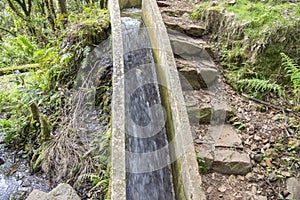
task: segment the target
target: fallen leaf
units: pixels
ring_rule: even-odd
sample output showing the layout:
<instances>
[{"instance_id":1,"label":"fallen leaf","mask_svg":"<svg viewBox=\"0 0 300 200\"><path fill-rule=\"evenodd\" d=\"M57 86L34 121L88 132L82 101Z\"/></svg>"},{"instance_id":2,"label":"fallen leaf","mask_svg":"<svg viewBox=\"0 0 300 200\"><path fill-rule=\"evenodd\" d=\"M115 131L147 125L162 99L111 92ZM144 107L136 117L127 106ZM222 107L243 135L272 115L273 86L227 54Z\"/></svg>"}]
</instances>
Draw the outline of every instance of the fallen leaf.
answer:
<instances>
[{"instance_id":1,"label":"fallen leaf","mask_svg":"<svg viewBox=\"0 0 300 200\"><path fill-rule=\"evenodd\" d=\"M265 158L267 159L265 160L268 167L271 168L272 168L272 164L269 158Z\"/></svg>"},{"instance_id":2,"label":"fallen leaf","mask_svg":"<svg viewBox=\"0 0 300 200\"><path fill-rule=\"evenodd\" d=\"M233 122L239 118L236 116L234 117L232 117L228 120L231 122Z\"/></svg>"},{"instance_id":3,"label":"fallen leaf","mask_svg":"<svg viewBox=\"0 0 300 200\"><path fill-rule=\"evenodd\" d=\"M15 173L17 170L17 168L11 168L10 172L11 170L11 173Z\"/></svg>"}]
</instances>

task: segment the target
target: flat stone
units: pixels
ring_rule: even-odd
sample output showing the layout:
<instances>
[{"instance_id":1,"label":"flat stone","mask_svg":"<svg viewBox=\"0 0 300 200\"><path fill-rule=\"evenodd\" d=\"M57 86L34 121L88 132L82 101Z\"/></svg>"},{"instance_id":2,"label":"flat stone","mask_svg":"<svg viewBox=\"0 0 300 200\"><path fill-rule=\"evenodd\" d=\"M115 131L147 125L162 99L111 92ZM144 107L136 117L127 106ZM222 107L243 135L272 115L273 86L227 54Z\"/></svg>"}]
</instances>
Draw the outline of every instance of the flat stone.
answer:
<instances>
[{"instance_id":1,"label":"flat stone","mask_svg":"<svg viewBox=\"0 0 300 200\"><path fill-rule=\"evenodd\" d=\"M293 178L295 177L287 179L286 186L287 184L287 189L290 193L287 197L286 199L300 199L300 178Z\"/></svg>"},{"instance_id":2,"label":"flat stone","mask_svg":"<svg viewBox=\"0 0 300 200\"><path fill-rule=\"evenodd\" d=\"M222 130L220 130L220 133L219 138L216 139L216 147L238 147L242 148L243 147L242 142L237 133L235 129L230 125L224 125Z\"/></svg>"},{"instance_id":3,"label":"flat stone","mask_svg":"<svg viewBox=\"0 0 300 200\"><path fill-rule=\"evenodd\" d=\"M202 59L200 60L205 60L206 58L209 62L213 62L207 51L210 49L210 48L204 40L192 38L186 35L176 31L170 30L169 29L168 33L173 53L185 59L188 57L198 57Z\"/></svg>"},{"instance_id":4,"label":"flat stone","mask_svg":"<svg viewBox=\"0 0 300 200\"><path fill-rule=\"evenodd\" d=\"M188 35L196 37L200 37L206 34L206 28L204 24L187 21L184 19L178 16L176 17L170 16L163 14L163 19L166 26L170 29L172 29Z\"/></svg>"},{"instance_id":5,"label":"flat stone","mask_svg":"<svg viewBox=\"0 0 300 200\"><path fill-rule=\"evenodd\" d=\"M194 107L192 103L187 106L187 110L190 122L192 124L219 124L223 122L229 117L232 112L232 109L228 106L226 105L225 107L216 105L212 106L211 104L202 104L198 102L196 103L199 103L195 106ZM220 134L216 135L219 136L219 135Z\"/></svg>"},{"instance_id":6,"label":"flat stone","mask_svg":"<svg viewBox=\"0 0 300 200\"><path fill-rule=\"evenodd\" d=\"M27 198L26 200L80 200L80 198L77 194L75 190L68 184L62 183L61 182L58 186L48 193L47 193L34 189Z\"/></svg>"},{"instance_id":7,"label":"flat stone","mask_svg":"<svg viewBox=\"0 0 300 200\"><path fill-rule=\"evenodd\" d=\"M251 167L251 162L249 156L246 154L231 150L217 150L213 153L215 153L214 161L212 167L213 170L220 173L225 174L229 174L244 175L248 173L250 171Z\"/></svg>"},{"instance_id":8,"label":"flat stone","mask_svg":"<svg viewBox=\"0 0 300 200\"><path fill-rule=\"evenodd\" d=\"M204 35L206 31L206 28L203 26L191 24L186 25L186 24L180 26L185 30L185 34L186 33L189 35L197 37L200 37Z\"/></svg>"}]
</instances>

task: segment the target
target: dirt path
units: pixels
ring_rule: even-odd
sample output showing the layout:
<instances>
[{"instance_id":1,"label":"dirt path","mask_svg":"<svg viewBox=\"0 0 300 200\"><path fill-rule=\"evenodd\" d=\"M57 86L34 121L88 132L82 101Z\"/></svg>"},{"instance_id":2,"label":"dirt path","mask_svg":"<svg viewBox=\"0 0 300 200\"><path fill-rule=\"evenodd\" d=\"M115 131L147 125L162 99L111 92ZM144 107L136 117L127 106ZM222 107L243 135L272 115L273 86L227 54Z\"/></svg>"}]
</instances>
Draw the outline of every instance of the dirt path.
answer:
<instances>
[{"instance_id":1,"label":"dirt path","mask_svg":"<svg viewBox=\"0 0 300 200\"><path fill-rule=\"evenodd\" d=\"M215 63L221 75L217 77L218 81L223 83L221 88L223 92L223 101L229 107L230 113L226 114L224 124L235 132L239 145L224 145L216 146L217 150L222 151L229 151L236 152L249 159L250 169L246 167L244 171L237 168L235 171L226 169L226 165L231 164L244 167L246 165L237 165L238 160L227 163L223 160L218 163L216 161L216 152L211 161L208 156L204 157L205 164L199 156L200 171L202 171L202 176L203 186L208 199L224 199L228 200L235 199L249 199L253 200L276 199L300 199L299 193L300 189L300 159L299 152L300 148L299 125L300 118L294 114L262 104L257 101L235 91L227 84L225 79L222 75L222 67ZM183 2L163 1L157 2L160 7L165 24L170 29L178 31L195 39L201 37L204 41L209 42L209 35L198 33L206 29L202 23L190 20L189 16L195 5ZM186 99L193 98L198 101L200 114L204 109L204 101L214 107L213 102L220 94L200 85L200 88L193 88L193 91L184 91ZM194 134L195 148L197 152L201 152L205 146L205 138L209 133L209 128L212 124L200 117L200 120L195 123L191 122L192 127ZM177 59L178 69L185 77L189 76L194 85L195 80L202 72L196 68L202 64L187 64L189 61L181 56L175 55ZM267 100L271 104L281 101L274 96ZM173 42L173 52L179 39L171 39ZM193 43L186 39L182 39L183 43ZM198 48L207 48L206 44ZM212 166L207 166L210 161Z\"/></svg>"}]
</instances>

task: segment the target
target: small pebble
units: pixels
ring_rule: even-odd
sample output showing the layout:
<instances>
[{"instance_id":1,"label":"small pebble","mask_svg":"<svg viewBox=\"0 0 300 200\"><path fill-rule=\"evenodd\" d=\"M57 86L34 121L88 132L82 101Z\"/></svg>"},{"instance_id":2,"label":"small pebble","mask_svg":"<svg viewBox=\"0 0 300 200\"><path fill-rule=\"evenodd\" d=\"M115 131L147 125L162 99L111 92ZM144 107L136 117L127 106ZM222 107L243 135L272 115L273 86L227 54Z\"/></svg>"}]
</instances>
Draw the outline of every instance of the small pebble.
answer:
<instances>
[{"instance_id":1,"label":"small pebble","mask_svg":"<svg viewBox=\"0 0 300 200\"><path fill-rule=\"evenodd\" d=\"M281 172L282 175L286 177L290 177L291 175L289 172L285 171Z\"/></svg>"},{"instance_id":2,"label":"small pebble","mask_svg":"<svg viewBox=\"0 0 300 200\"><path fill-rule=\"evenodd\" d=\"M218 189L218 191L223 192L227 191L226 190L226 187L223 185L221 185Z\"/></svg>"},{"instance_id":3,"label":"small pebble","mask_svg":"<svg viewBox=\"0 0 300 200\"><path fill-rule=\"evenodd\" d=\"M274 172L270 174L269 174L268 178L271 182L275 182L278 178L276 174Z\"/></svg>"},{"instance_id":4,"label":"small pebble","mask_svg":"<svg viewBox=\"0 0 300 200\"><path fill-rule=\"evenodd\" d=\"M263 159L262 154L255 154L253 158L257 163L260 163L262 160Z\"/></svg>"},{"instance_id":5,"label":"small pebble","mask_svg":"<svg viewBox=\"0 0 300 200\"><path fill-rule=\"evenodd\" d=\"M214 188L211 186L209 187L208 187L206 191L207 193L211 193L212 192Z\"/></svg>"},{"instance_id":6,"label":"small pebble","mask_svg":"<svg viewBox=\"0 0 300 200\"><path fill-rule=\"evenodd\" d=\"M28 180L27 180L23 182L22 185L24 187L29 187L31 184L32 183Z\"/></svg>"}]
</instances>

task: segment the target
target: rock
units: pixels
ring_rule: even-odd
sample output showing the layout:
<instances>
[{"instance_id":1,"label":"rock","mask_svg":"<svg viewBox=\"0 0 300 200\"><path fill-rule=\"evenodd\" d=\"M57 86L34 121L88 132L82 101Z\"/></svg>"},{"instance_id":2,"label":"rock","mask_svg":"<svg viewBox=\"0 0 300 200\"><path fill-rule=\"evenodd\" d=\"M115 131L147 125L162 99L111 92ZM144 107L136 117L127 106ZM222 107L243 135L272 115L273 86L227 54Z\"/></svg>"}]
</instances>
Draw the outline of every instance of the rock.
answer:
<instances>
[{"instance_id":1,"label":"rock","mask_svg":"<svg viewBox=\"0 0 300 200\"><path fill-rule=\"evenodd\" d=\"M263 158L262 154L258 154L260 153L256 154L253 156L253 159L258 163L260 163L261 162Z\"/></svg>"},{"instance_id":2,"label":"rock","mask_svg":"<svg viewBox=\"0 0 300 200\"><path fill-rule=\"evenodd\" d=\"M24 187L29 187L31 184L30 180L27 180L23 182L22 185Z\"/></svg>"},{"instance_id":3,"label":"rock","mask_svg":"<svg viewBox=\"0 0 300 200\"><path fill-rule=\"evenodd\" d=\"M271 182L275 182L278 178L278 176L273 172L269 174L268 177L269 181Z\"/></svg>"},{"instance_id":4,"label":"rock","mask_svg":"<svg viewBox=\"0 0 300 200\"><path fill-rule=\"evenodd\" d=\"M285 199L288 195L290 195L290 192L287 190L283 190L281 193Z\"/></svg>"},{"instance_id":5,"label":"rock","mask_svg":"<svg viewBox=\"0 0 300 200\"><path fill-rule=\"evenodd\" d=\"M206 191L208 194L212 192L214 189L214 188L215 187L209 186Z\"/></svg>"},{"instance_id":6,"label":"rock","mask_svg":"<svg viewBox=\"0 0 300 200\"><path fill-rule=\"evenodd\" d=\"M205 163L205 168L206 166L207 170L211 169L214 159L214 156L212 151L211 150L210 145L202 145L199 151L198 153L197 151L197 157L203 159Z\"/></svg>"},{"instance_id":7,"label":"rock","mask_svg":"<svg viewBox=\"0 0 300 200\"><path fill-rule=\"evenodd\" d=\"M228 2L228 5L232 5L231 6L236 4L236 0L232 0Z\"/></svg>"},{"instance_id":8,"label":"rock","mask_svg":"<svg viewBox=\"0 0 300 200\"><path fill-rule=\"evenodd\" d=\"M180 26L182 27L180 28L183 28L184 32L189 35L196 37L200 37L204 35L206 31L205 27L203 26L192 24L185 24Z\"/></svg>"},{"instance_id":9,"label":"rock","mask_svg":"<svg viewBox=\"0 0 300 200\"><path fill-rule=\"evenodd\" d=\"M214 161L212 167L213 170L220 173L225 174L238 174L243 175L247 174L250 170L251 168L251 164L249 156L246 154L231 150L216 150L215 153Z\"/></svg>"},{"instance_id":10,"label":"rock","mask_svg":"<svg viewBox=\"0 0 300 200\"><path fill-rule=\"evenodd\" d=\"M190 14L186 12L182 15L182 17L185 21L189 21L190 19Z\"/></svg>"},{"instance_id":11,"label":"rock","mask_svg":"<svg viewBox=\"0 0 300 200\"><path fill-rule=\"evenodd\" d=\"M253 198L256 200L267 200L267 197L265 196L258 195Z\"/></svg>"},{"instance_id":12,"label":"rock","mask_svg":"<svg viewBox=\"0 0 300 200\"><path fill-rule=\"evenodd\" d=\"M69 184L62 183L60 184L50 192L49 191L49 195L55 196L58 200L68 200L66 199L73 200L80 200L80 199L76 192Z\"/></svg>"},{"instance_id":13,"label":"rock","mask_svg":"<svg viewBox=\"0 0 300 200\"><path fill-rule=\"evenodd\" d=\"M188 57L192 56L209 59L211 62L211 58L210 57L205 50L205 48L209 48L208 47L205 41L201 40L196 40L187 36L186 35L175 32L175 34L172 30L172 32L169 32L169 36L172 49L174 54L175 54L185 59Z\"/></svg>"},{"instance_id":14,"label":"rock","mask_svg":"<svg viewBox=\"0 0 300 200\"><path fill-rule=\"evenodd\" d=\"M222 185L218 188L218 192L219 191L223 193L225 192L227 188L225 187L227 186Z\"/></svg>"},{"instance_id":15,"label":"rock","mask_svg":"<svg viewBox=\"0 0 300 200\"><path fill-rule=\"evenodd\" d=\"M290 192L290 193L287 197L286 199L300 199L300 178L296 178L292 177L294 178L289 178L286 183L288 192Z\"/></svg>"},{"instance_id":16,"label":"rock","mask_svg":"<svg viewBox=\"0 0 300 200\"><path fill-rule=\"evenodd\" d=\"M200 37L206 34L206 28L204 24L190 22L185 20L185 19L179 17L175 17L164 15L163 14L163 19L165 24L167 28L175 30L185 34L190 35L188 36Z\"/></svg>"},{"instance_id":17,"label":"rock","mask_svg":"<svg viewBox=\"0 0 300 200\"><path fill-rule=\"evenodd\" d=\"M48 193L43 192L38 190L33 190L30 194L26 200L66 200L80 200L80 198L77 194L76 191L68 184L62 183L58 185L58 186Z\"/></svg>"},{"instance_id":18,"label":"rock","mask_svg":"<svg viewBox=\"0 0 300 200\"><path fill-rule=\"evenodd\" d=\"M219 73L214 64L212 63L207 62L203 61L188 61L183 59L175 58L176 62L177 68L178 69L183 90L196 90L208 88L214 84L218 77Z\"/></svg>"},{"instance_id":19,"label":"rock","mask_svg":"<svg viewBox=\"0 0 300 200\"><path fill-rule=\"evenodd\" d=\"M245 175L246 180L248 180L250 182L254 182L255 181L255 177L253 173L249 172L251 173L247 173L246 177Z\"/></svg>"},{"instance_id":20,"label":"rock","mask_svg":"<svg viewBox=\"0 0 300 200\"><path fill-rule=\"evenodd\" d=\"M34 189L29 195L26 200L51 200L51 197L46 193L45 192Z\"/></svg>"},{"instance_id":21,"label":"rock","mask_svg":"<svg viewBox=\"0 0 300 200\"><path fill-rule=\"evenodd\" d=\"M263 139L259 136L257 135L254 135L254 140L259 142Z\"/></svg>"},{"instance_id":22,"label":"rock","mask_svg":"<svg viewBox=\"0 0 300 200\"><path fill-rule=\"evenodd\" d=\"M199 68L199 73L201 76L201 80L203 80L206 86L207 87L211 86L217 78L219 73L217 69L206 67L201 67L203 68Z\"/></svg>"},{"instance_id":23,"label":"rock","mask_svg":"<svg viewBox=\"0 0 300 200\"><path fill-rule=\"evenodd\" d=\"M215 141L216 143L216 147L238 147L242 148L242 142L237 133L235 129L230 125L224 125L222 130L220 130L220 134L218 138L217 137Z\"/></svg>"},{"instance_id":24,"label":"rock","mask_svg":"<svg viewBox=\"0 0 300 200\"><path fill-rule=\"evenodd\" d=\"M187 110L189 117L190 123L196 125L203 124L207 124L211 123L216 124L224 124L224 120L225 122L230 116L233 112L232 108L231 107L227 105L217 104L211 105L213 104L208 102L204 99L210 99L209 95L204 93L201 91L194 91L188 90L190 91L183 91L184 96ZM221 130L217 130L218 134Z\"/></svg>"},{"instance_id":25,"label":"rock","mask_svg":"<svg viewBox=\"0 0 300 200\"><path fill-rule=\"evenodd\" d=\"M282 175L286 177L291 177L291 174L289 173L290 172L285 171L281 172Z\"/></svg>"}]
</instances>

